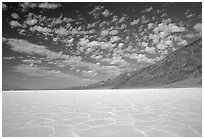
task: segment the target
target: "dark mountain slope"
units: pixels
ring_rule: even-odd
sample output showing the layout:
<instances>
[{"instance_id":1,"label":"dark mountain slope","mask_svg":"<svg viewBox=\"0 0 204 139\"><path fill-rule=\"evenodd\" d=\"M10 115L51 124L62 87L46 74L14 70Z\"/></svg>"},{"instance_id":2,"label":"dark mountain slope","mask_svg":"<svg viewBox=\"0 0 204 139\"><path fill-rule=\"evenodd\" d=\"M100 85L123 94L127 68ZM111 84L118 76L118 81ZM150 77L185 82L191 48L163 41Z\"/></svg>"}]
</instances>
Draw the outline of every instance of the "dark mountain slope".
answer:
<instances>
[{"instance_id":1,"label":"dark mountain slope","mask_svg":"<svg viewBox=\"0 0 204 139\"><path fill-rule=\"evenodd\" d=\"M169 84L188 79L196 78L200 80L200 78L202 75L202 39L200 39L193 42L188 45L181 48L171 54L164 59L148 67L137 72L132 76L130 78L118 83L113 87L116 88L126 88L147 87L157 87Z\"/></svg>"}]
</instances>

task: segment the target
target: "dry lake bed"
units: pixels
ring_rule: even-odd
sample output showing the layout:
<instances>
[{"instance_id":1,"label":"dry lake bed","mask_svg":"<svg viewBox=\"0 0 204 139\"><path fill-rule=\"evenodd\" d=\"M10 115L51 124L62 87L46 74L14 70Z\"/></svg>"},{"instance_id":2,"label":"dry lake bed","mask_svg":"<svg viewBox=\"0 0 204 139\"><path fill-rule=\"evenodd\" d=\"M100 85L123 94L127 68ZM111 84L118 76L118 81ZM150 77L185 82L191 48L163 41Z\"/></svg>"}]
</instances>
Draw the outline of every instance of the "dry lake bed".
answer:
<instances>
[{"instance_id":1,"label":"dry lake bed","mask_svg":"<svg viewBox=\"0 0 204 139\"><path fill-rule=\"evenodd\" d=\"M79 136L86 137L144 137L151 137L155 136L160 137L172 137L176 136L185 137L202 137L202 88L184 88L182 89L153 89L117 90L95 90L75 91L71 90L65 91L3 91L2 98L2 133L3 137L36 137L51 136L56 137L60 136L69 137Z\"/></svg>"}]
</instances>

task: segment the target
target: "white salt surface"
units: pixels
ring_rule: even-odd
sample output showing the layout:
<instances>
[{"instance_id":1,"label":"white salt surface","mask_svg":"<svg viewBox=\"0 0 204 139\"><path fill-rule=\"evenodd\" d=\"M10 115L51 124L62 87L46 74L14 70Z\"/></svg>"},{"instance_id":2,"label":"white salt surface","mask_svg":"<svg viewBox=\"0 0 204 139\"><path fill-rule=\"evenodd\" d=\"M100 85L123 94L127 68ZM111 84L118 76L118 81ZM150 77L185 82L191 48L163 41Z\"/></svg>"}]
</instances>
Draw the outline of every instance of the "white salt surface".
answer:
<instances>
[{"instance_id":1,"label":"white salt surface","mask_svg":"<svg viewBox=\"0 0 204 139\"><path fill-rule=\"evenodd\" d=\"M4 137L12 137L10 136L21 137L25 136L28 137L59 136L70 137L74 136L91 137L143 137L141 136L151 137L155 136L162 137L176 136L201 137L202 131L202 88L186 88L184 89L170 89L118 90L97 90L75 91L13 91L3 92L2 99L3 104L2 113L2 133Z\"/></svg>"}]
</instances>

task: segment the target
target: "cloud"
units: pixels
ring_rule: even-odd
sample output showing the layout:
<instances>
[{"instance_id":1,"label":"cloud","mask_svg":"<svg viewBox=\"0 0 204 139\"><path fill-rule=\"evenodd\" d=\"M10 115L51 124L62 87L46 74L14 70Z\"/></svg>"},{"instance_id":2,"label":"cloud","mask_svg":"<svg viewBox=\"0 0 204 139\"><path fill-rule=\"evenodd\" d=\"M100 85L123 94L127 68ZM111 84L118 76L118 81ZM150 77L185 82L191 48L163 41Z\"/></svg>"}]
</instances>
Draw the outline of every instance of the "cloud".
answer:
<instances>
[{"instance_id":1,"label":"cloud","mask_svg":"<svg viewBox=\"0 0 204 139\"><path fill-rule=\"evenodd\" d=\"M189 33L185 35L183 36L187 38L192 38L196 37L196 35L192 33Z\"/></svg>"},{"instance_id":2,"label":"cloud","mask_svg":"<svg viewBox=\"0 0 204 139\"><path fill-rule=\"evenodd\" d=\"M48 34L53 31L49 28L45 27L37 26L36 24L35 26L30 28L30 31L35 32L33 31L37 31L47 35Z\"/></svg>"},{"instance_id":3,"label":"cloud","mask_svg":"<svg viewBox=\"0 0 204 139\"><path fill-rule=\"evenodd\" d=\"M118 29L124 29L128 26L126 24L122 24L120 28Z\"/></svg>"},{"instance_id":4,"label":"cloud","mask_svg":"<svg viewBox=\"0 0 204 139\"><path fill-rule=\"evenodd\" d=\"M95 49L97 49L97 47L99 47L103 50L106 50L111 49L117 45L115 44L114 44L111 42L105 42L93 41L89 42L89 40L84 38L82 38L78 43L78 45L84 47L86 49L91 47ZM83 49L82 50L83 52Z\"/></svg>"},{"instance_id":5,"label":"cloud","mask_svg":"<svg viewBox=\"0 0 204 139\"><path fill-rule=\"evenodd\" d=\"M2 41L4 44L7 40L7 38L3 37L2 36Z\"/></svg>"},{"instance_id":6,"label":"cloud","mask_svg":"<svg viewBox=\"0 0 204 139\"><path fill-rule=\"evenodd\" d=\"M109 34L109 30L104 30L102 31L101 32L101 36L104 37L108 35Z\"/></svg>"},{"instance_id":7,"label":"cloud","mask_svg":"<svg viewBox=\"0 0 204 139\"><path fill-rule=\"evenodd\" d=\"M7 42L7 44L11 46L11 50L21 53L29 54L32 55L37 54L42 56L46 56L49 52L51 52L50 50L46 49L46 47L45 46L33 44L25 40L17 39L11 39L9 38Z\"/></svg>"},{"instance_id":8,"label":"cloud","mask_svg":"<svg viewBox=\"0 0 204 139\"><path fill-rule=\"evenodd\" d=\"M74 58L75 60L79 57L74 57L74 56L72 57L68 55L64 55L61 53L55 52L50 50L46 48L46 46L41 45L33 44L25 40L19 39L12 39L8 38L6 43L10 46L11 46L10 50L17 52L30 55L35 55L44 56L48 61L53 60L60 59L64 60L68 60L72 61Z\"/></svg>"},{"instance_id":9,"label":"cloud","mask_svg":"<svg viewBox=\"0 0 204 139\"><path fill-rule=\"evenodd\" d=\"M111 49L117 45L110 42L100 42L100 48L103 50Z\"/></svg>"},{"instance_id":10,"label":"cloud","mask_svg":"<svg viewBox=\"0 0 204 139\"><path fill-rule=\"evenodd\" d=\"M118 34L118 30L112 30L108 33L111 35L117 35Z\"/></svg>"},{"instance_id":11,"label":"cloud","mask_svg":"<svg viewBox=\"0 0 204 139\"><path fill-rule=\"evenodd\" d=\"M40 3L38 7L44 9L55 9L61 6L60 4L57 4L45 2L46 3Z\"/></svg>"},{"instance_id":12,"label":"cloud","mask_svg":"<svg viewBox=\"0 0 204 139\"><path fill-rule=\"evenodd\" d=\"M45 2L43 3L29 2L22 2L20 3L19 4L20 8L21 6L21 11L24 12L28 10L30 8L34 9L35 8L40 8L45 10L52 9L50 10L55 9L62 6L59 4Z\"/></svg>"},{"instance_id":13,"label":"cloud","mask_svg":"<svg viewBox=\"0 0 204 139\"><path fill-rule=\"evenodd\" d=\"M117 36L112 36L110 40L112 42L116 42L120 40L121 38Z\"/></svg>"},{"instance_id":14,"label":"cloud","mask_svg":"<svg viewBox=\"0 0 204 139\"><path fill-rule=\"evenodd\" d=\"M117 65L123 67L129 67L130 65L128 62L121 58L123 57L120 56L114 56L111 58L105 58L100 61L102 61L106 62L112 65Z\"/></svg>"},{"instance_id":15,"label":"cloud","mask_svg":"<svg viewBox=\"0 0 204 139\"><path fill-rule=\"evenodd\" d=\"M123 43L119 43L117 48L120 49L122 49L124 45Z\"/></svg>"},{"instance_id":16,"label":"cloud","mask_svg":"<svg viewBox=\"0 0 204 139\"><path fill-rule=\"evenodd\" d=\"M154 24L153 23L149 23L148 25L148 29L149 29L153 28Z\"/></svg>"},{"instance_id":17,"label":"cloud","mask_svg":"<svg viewBox=\"0 0 204 139\"><path fill-rule=\"evenodd\" d=\"M198 34L199 38L200 37L202 36L202 23L197 23L193 28Z\"/></svg>"},{"instance_id":18,"label":"cloud","mask_svg":"<svg viewBox=\"0 0 204 139\"><path fill-rule=\"evenodd\" d=\"M58 61L59 66L60 65L66 66L77 67L87 67L90 69L94 69L98 65L90 63L84 61L83 62L81 57L75 56L64 55L61 53L54 52L50 50L48 50L45 46L33 44L29 42L24 40L12 39L7 39L7 44L11 46L11 50L22 53L32 55L38 55L43 56L45 57L47 61L60 59ZM89 45L94 45L94 43L92 43ZM110 45L106 46L104 47L110 47L108 46ZM31 65L33 65L32 63Z\"/></svg>"},{"instance_id":19,"label":"cloud","mask_svg":"<svg viewBox=\"0 0 204 139\"><path fill-rule=\"evenodd\" d=\"M84 70L83 72L82 70L83 75L88 76L93 76L93 77L97 75L98 73L97 74L96 70L87 70L89 71Z\"/></svg>"},{"instance_id":20,"label":"cloud","mask_svg":"<svg viewBox=\"0 0 204 139\"><path fill-rule=\"evenodd\" d=\"M196 14L188 14L190 15L186 15L187 20L189 18L195 17Z\"/></svg>"},{"instance_id":21,"label":"cloud","mask_svg":"<svg viewBox=\"0 0 204 139\"><path fill-rule=\"evenodd\" d=\"M167 15L167 13L163 13L161 16L161 18L168 16Z\"/></svg>"},{"instance_id":22,"label":"cloud","mask_svg":"<svg viewBox=\"0 0 204 139\"><path fill-rule=\"evenodd\" d=\"M17 58L13 56L11 57L4 57L1 59L6 60L10 60L15 59Z\"/></svg>"},{"instance_id":23,"label":"cloud","mask_svg":"<svg viewBox=\"0 0 204 139\"><path fill-rule=\"evenodd\" d=\"M78 78L74 76L69 74L65 74L58 70L54 70L46 67L40 66L36 66L24 64L21 64L17 66L14 66L12 71L15 72L23 73L24 74L28 76L34 76L46 78L52 79L63 78L71 78L75 79Z\"/></svg>"},{"instance_id":24,"label":"cloud","mask_svg":"<svg viewBox=\"0 0 204 139\"><path fill-rule=\"evenodd\" d=\"M55 33L62 36L65 36L69 34L69 31L62 27L59 27L61 28L55 29Z\"/></svg>"},{"instance_id":25,"label":"cloud","mask_svg":"<svg viewBox=\"0 0 204 139\"><path fill-rule=\"evenodd\" d=\"M12 29L13 28L18 27L22 27L22 26L19 22L15 21L11 20L13 21L10 21L9 23Z\"/></svg>"},{"instance_id":26,"label":"cloud","mask_svg":"<svg viewBox=\"0 0 204 139\"><path fill-rule=\"evenodd\" d=\"M132 25L137 25L139 23L140 19L136 19L138 20L134 20L129 24Z\"/></svg>"},{"instance_id":27,"label":"cloud","mask_svg":"<svg viewBox=\"0 0 204 139\"><path fill-rule=\"evenodd\" d=\"M186 16L190 11L190 9L187 9L185 13Z\"/></svg>"},{"instance_id":28,"label":"cloud","mask_svg":"<svg viewBox=\"0 0 204 139\"><path fill-rule=\"evenodd\" d=\"M16 19L20 19L19 15L16 13L12 13L11 16L12 18Z\"/></svg>"},{"instance_id":29,"label":"cloud","mask_svg":"<svg viewBox=\"0 0 204 139\"><path fill-rule=\"evenodd\" d=\"M157 47L156 45L157 49L162 50L166 50L164 49L168 48L168 45L167 45L160 43L158 45L157 43Z\"/></svg>"},{"instance_id":30,"label":"cloud","mask_svg":"<svg viewBox=\"0 0 204 139\"><path fill-rule=\"evenodd\" d=\"M148 43L144 42L143 42L140 44L144 47L147 47L148 45Z\"/></svg>"},{"instance_id":31,"label":"cloud","mask_svg":"<svg viewBox=\"0 0 204 139\"><path fill-rule=\"evenodd\" d=\"M74 41L74 38L69 38L65 39L61 42L65 43L66 46L72 46Z\"/></svg>"},{"instance_id":32,"label":"cloud","mask_svg":"<svg viewBox=\"0 0 204 139\"><path fill-rule=\"evenodd\" d=\"M160 34L162 36L160 37L165 37L171 34L172 33L179 32L183 32L187 31L187 29L181 26L181 27L175 25L175 23L171 23L167 25L166 23L160 23L160 24L153 29L153 30L156 34Z\"/></svg>"},{"instance_id":33,"label":"cloud","mask_svg":"<svg viewBox=\"0 0 204 139\"><path fill-rule=\"evenodd\" d=\"M7 9L7 5L6 4L2 2L2 10L6 11Z\"/></svg>"},{"instance_id":34,"label":"cloud","mask_svg":"<svg viewBox=\"0 0 204 139\"><path fill-rule=\"evenodd\" d=\"M180 40L182 41L178 41L177 44L179 46L183 45L184 46L188 44L189 43L185 40Z\"/></svg>"},{"instance_id":35,"label":"cloud","mask_svg":"<svg viewBox=\"0 0 204 139\"><path fill-rule=\"evenodd\" d=\"M141 11L141 13L145 13L149 12L153 10L153 7L149 7L149 8L144 9L146 10Z\"/></svg>"},{"instance_id":36,"label":"cloud","mask_svg":"<svg viewBox=\"0 0 204 139\"><path fill-rule=\"evenodd\" d=\"M104 15L106 17L111 15L110 11L108 9L104 9L106 10L101 14Z\"/></svg>"},{"instance_id":37,"label":"cloud","mask_svg":"<svg viewBox=\"0 0 204 139\"><path fill-rule=\"evenodd\" d=\"M150 20L145 17L147 16L144 15L142 16L141 17L141 23L145 24L146 23L150 22Z\"/></svg>"},{"instance_id":38,"label":"cloud","mask_svg":"<svg viewBox=\"0 0 204 139\"><path fill-rule=\"evenodd\" d=\"M145 51L151 54L155 54L156 52L155 48L153 47L147 47L146 46Z\"/></svg>"},{"instance_id":39,"label":"cloud","mask_svg":"<svg viewBox=\"0 0 204 139\"><path fill-rule=\"evenodd\" d=\"M139 62L153 63L155 62L155 59L148 58L145 54L126 54L125 57L127 57L131 59L135 59Z\"/></svg>"},{"instance_id":40,"label":"cloud","mask_svg":"<svg viewBox=\"0 0 204 139\"><path fill-rule=\"evenodd\" d=\"M99 18L100 14L101 14L103 9L104 9L104 6L95 6L93 10L88 13L90 15L94 16L94 18Z\"/></svg>"},{"instance_id":41,"label":"cloud","mask_svg":"<svg viewBox=\"0 0 204 139\"><path fill-rule=\"evenodd\" d=\"M108 65L106 66L101 66L94 69L98 72L100 72L108 76L109 78L112 77L116 76L124 72L126 72L130 69L125 67L121 69L120 67L113 65Z\"/></svg>"},{"instance_id":42,"label":"cloud","mask_svg":"<svg viewBox=\"0 0 204 139\"><path fill-rule=\"evenodd\" d=\"M37 7L36 3L26 2L21 2L23 3L19 3L19 7L20 6L22 11L24 12L27 11L28 8L33 8Z\"/></svg>"},{"instance_id":43,"label":"cloud","mask_svg":"<svg viewBox=\"0 0 204 139\"><path fill-rule=\"evenodd\" d=\"M119 16L112 16L112 21L110 22L117 22L119 18L117 17Z\"/></svg>"},{"instance_id":44,"label":"cloud","mask_svg":"<svg viewBox=\"0 0 204 139\"><path fill-rule=\"evenodd\" d=\"M101 55L92 55L91 58L98 60L102 59L104 57Z\"/></svg>"},{"instance_id":45,"label":"cloud","mask_svg":"<svg viewBox=\"0 0 204 139\"><path fill-rule=\"evenodd\" d=\"M125 21L126 20L125 17L121 17L118 22L120 23Z\"/></svg>"},{"instance_id":46,"label":"cloud","mask_svg":"<svg viewBox=\"0 0 204 139\"><path fill-rule=\"evenodd\" d=\"M28 25L31 26L35 25L38 21L37 19L28 19L24 22Z\"/></svg>"},{"instance_id":47,"label":"cloud","mask_svg":"<svg viewBox=\"0 0 204 139\"><path fill-rule=\"evenodd\" d=\"M23 59L22 61L23 63L30 64L32 66L36 64L41 64L42 62L42 60L41 59L37 60L31 59Z\"/></svg>"}]
</instances>

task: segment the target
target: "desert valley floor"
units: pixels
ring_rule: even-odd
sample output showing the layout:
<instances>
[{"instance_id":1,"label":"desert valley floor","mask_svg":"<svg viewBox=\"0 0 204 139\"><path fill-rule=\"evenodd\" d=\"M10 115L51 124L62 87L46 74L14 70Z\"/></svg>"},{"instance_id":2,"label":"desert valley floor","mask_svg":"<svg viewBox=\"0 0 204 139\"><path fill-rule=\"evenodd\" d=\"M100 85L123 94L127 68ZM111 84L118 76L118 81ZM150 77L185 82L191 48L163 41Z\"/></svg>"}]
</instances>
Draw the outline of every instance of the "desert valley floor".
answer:
<instances>
[{"instance_id":1,"label":"desert valley floor","mask_svg":"<svg viewBox=\"0 0 204 139\"><path fill-rule=\"evenodd\" d=\"M102 136L107 137L125 137L160 136L158 137L165 136L165 137L172 136L202 136L202 88L181 88L179 89L152 89L118 90L87 90L81 91L77 90L61 91L4 91L2 97L2 135L5 137L13 136L20 137L25 136L29 137L46 136L67 136L98 137Z\"/></svg>"}]
</instances>

